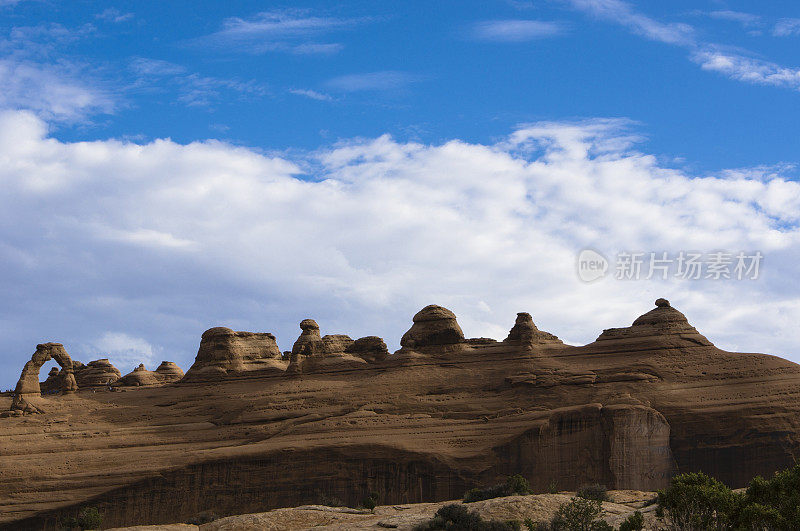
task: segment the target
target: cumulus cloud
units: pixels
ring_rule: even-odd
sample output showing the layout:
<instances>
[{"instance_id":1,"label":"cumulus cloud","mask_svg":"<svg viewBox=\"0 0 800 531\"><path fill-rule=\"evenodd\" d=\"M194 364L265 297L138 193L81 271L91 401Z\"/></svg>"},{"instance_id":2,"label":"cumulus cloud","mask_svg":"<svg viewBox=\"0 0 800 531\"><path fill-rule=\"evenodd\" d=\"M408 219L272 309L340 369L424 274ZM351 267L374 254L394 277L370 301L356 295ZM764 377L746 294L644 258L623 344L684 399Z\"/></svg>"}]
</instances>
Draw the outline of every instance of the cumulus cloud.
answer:
<instances>
[{"instance_id":1,"label":"cumulus cloud","mask_svg":"<svg viewBox=\"0 0 800 531\"><path fill-rule=\"evenodd\" d=\"M0 58L0 108L29 109L48 119L63 121L75 121L83 119L92 114L113 112L116 102L113 96L96 85L80 80L81 69L73 65L65 64L43 64L31 61Z\"/></svg>"},{"instance_id":2,"label":"cumulus cloud","mask_svg":"<svg viewBox=\"0 0 800 531\"><path fill-rule=\"evenodd\" d=\"M591 342L603 328L626 325L664 295L721 348L761 350L799 359L794 331L800 315L800 287L795 279L800 246L800 184L785 177L786 167L735 170L715 175L694 175L661 165L656 157L636 150L638 138L623 119L525 124L497 143L485 145L453 140L436 145L397 141L388 136L342 142L302 156L270 155L216 141L179 144L166 139L140 144L113 140L71 143L48 137L46 123L29 112L5 112L0 117L0 253L5 273L0 278L0 345L5 386L10 386L33 345L48 340L62 341L78 359L102 350L148 359L154 351L189 368L203 330L215 325L276 333L280 347L287 350L297 336L299 320L314 316L325 332L383 336L395 349L414 312L429 302L453 308L468 336L504 337L518 311L530 311L539 326L575 343ZM580 281L574 269L577 253L588 246L612 257L618 251L759 250L766 256L761 279L750 281Z\"/></svg>"},{"instance_id":3,"label":"cumulus cloud","mask_svg":"<svg viewBox=\"0 0 800 531\"><path fill-rule=\"evenodd\" d=\"M154 369L153 365L158 362L156 358L157 354L152 345L142 338L134 337L122 332L106 332L83 348L83 353L93 356L93 359L107 358L119 369L125 374L141 363L145 364L150 370Z\"/></svg>"}]
</instances>

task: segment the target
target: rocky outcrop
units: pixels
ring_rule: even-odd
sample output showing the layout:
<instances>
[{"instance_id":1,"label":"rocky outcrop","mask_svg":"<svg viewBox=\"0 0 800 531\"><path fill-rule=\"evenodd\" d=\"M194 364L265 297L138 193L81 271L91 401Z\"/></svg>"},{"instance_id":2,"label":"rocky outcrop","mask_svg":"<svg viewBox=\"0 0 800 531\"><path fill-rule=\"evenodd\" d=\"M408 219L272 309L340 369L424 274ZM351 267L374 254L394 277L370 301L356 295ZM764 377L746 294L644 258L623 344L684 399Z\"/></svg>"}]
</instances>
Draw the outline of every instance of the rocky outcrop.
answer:
<instances>
[{"instance_id":1,"label":"rocky outcrop","mask_svg":"<svg viewBox=\"0 0 800 531\"><path fill-rule=\"evenodd\" d=\"M327 335L321 338L318 324L313 319L305 319L300 324L301 334L293 345L290 364L287 370L289 374L310 373L324 371L344 370L362 366L368 363L365 359L350 352L355 343L349 336L341 334Z\"/></svg>"},{"instance_id":2,"label":"rocky outcrop","mask_svg":"<svg viewBox=\"0 0 800 531\"><path fill-rule=\"evenodd\" d=\"M26 363L15 389L15 395L25 397L38 397L41 393L39 378L39 371L44 364L52 359L62 367L63 375L59 376L61 384L61 391L66 393L73 392L78 389L73 372L73 362L61 343L46 343L37 345L37 348L30 361Z\"/></svg>"},{"instance_id":3,"label":"rocky outcrop","mask_svg":"<svg viewBox=\"0 0 800 531\"><path fill-rule=\"evenodd\" d=\"M119 380L119 384L125 386L134 386L134 387L162 385L180 380L184 375L183 371L175 364L164 360L156 371L148 371L142 363L133 371Z\"/></svg>"},{"instance_id":4,"label":"rocky outcrop","mask_svg":"<svg viewBox=\"0 0 800 531\"><path fill-rule=\"evenodd\" d=\"M79 388L99 388L106 387L115 383L121 378L121 373L107 358L92 361L83 366L75 370L75 378Z\"/></svg>"},{"instance_id":5,"label":"rocky outcrop","mask_svg":"<svg viewBox=\"0 0 800 531\"><path fill-rule=\"evenodd\" d=\"M525 312L519 312L515 323L504 342L508 343L523 344L562 344L558 337L550 333L541 331L535 325L530 314Z\"/></svg>"},{"instance_id":6,"label":"rocky outcrop","mask_svg":"<svg viewBox=\"0 0 800 531\"><path fill-rule=\"evenodd\" d=\"M119 380L119 385L128 386L134 386L138 387L143 386L149 386L160 385L163 383L158 374L152 371L148 371L144 365L145 364L140 364L136 369Z\"/></svg>"},{"instance_id":7,"label":"rocky outcrop","mask_svg":"<svg viewBox=\"0 0 800 531\"><path fill-rule=\"evenodd\" d=\"M714 346L711 342L697 331L688 321L684 314L672 307L667 299L659 298L656 302L656 308L638 317L629 328L614 328L605 330L597 339L598 342L653 338L668 339L672 341L682 341L704 346Z\"/></svg>"},{"instance_id":8,"label":"rocky outcrop","mask_svg":"<svg viewBox=\"0 0 800 531\"><path fill-rule=\"evenodd\" d=\"M222 369L258 366L257 360L277 361L278 348L226 328L205 333L196 365L213 367L214 381L144 388L128 387L124 393L78 393L68 398L42 397L45 415L32 421L10 411L0 432L0 527L41 529L88 506L100 507L111 525L180 522L205 509L222 515L316 502L329 495L356 504L373 489L384 493L384 504L453 499L469 488L499 483L509 474L521 473L540 491L555 483L559 489L573 489L587 482L603 482L610 488L663 488L672 473L702 470L737 488L792 464L800 452L800 365L769 355L725 352L704 339L680 312L663 300L627 327L607 330L595 342L580 346L564 345L535 328L530 318L522 313L506 341L481 338L466 340L452 313L440 307L428 307L418 314L399 351L389 356L381 339L320 334L317 323L305 321L293 354L297 372Z\"/></svg>"},{"instance_id":9,"label":"rocky outcrop","mask_svg":"<svg viewBox=\"0 0 800 531\"><path fill-rule=\"evenodd\" d=\"M389 355L389 351L385 343L382 338L375 336L367 336L355 340L352 344L347 347L346 352L363 359L369 363L383 362Z\"/></svg>"},{"instance_id":10,"label":"rocky outcrop","mask_svg":"<svg viewBox=\"0 0 800 531\"><path fill-rule=\"evenodd\" d=\"M436 347L463 343L465 338L454 313L443 307L435 305L429 305L418 312L413 318L413 325L401 338L401 346L408 349L417 349L425 347Z\"/></svg>"},{"instance_id":11,"label":"rocky outcrop","mask_svg":"<svg viewBox=\"0 0 800 531\"><path fill-rule=\"evenodd\" d=\"M167 361L162 361L158 368L155 371L164 383L172 383L181 380L184 376L184 372L178 365L173 362Z\"/></svg>"},{"instance_id":12,"label":"rocky outcrop","mask_svg":"<svg viewBox=\"0 0 800 531\"><path fill-rule=\"evenodd\" d=\"M203 333L199 349L194 363L184 376L184 380L189 381L212 379L218 379L227 375L257 371L274 372L284 372L286 364L283 360L274 335L270 333L258 333L238 331L223 327L214 327Z\"/></svg>"}]
</instances>

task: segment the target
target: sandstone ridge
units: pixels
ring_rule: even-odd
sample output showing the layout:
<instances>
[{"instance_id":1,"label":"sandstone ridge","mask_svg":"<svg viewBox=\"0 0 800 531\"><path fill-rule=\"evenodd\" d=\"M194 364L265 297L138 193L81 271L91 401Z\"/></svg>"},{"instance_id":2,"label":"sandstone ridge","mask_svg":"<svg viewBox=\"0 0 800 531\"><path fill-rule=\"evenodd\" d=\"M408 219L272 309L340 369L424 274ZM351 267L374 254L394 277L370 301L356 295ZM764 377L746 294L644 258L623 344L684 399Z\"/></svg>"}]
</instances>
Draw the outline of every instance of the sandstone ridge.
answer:
<instances>
[{"instance_id":1,"label":"sandstone ridge","mask_svg":"<svg viewBox=\"0 0 800 531\"><path fill-rule=\"evenodd\" d=\"M182 379L171 364L152 372L141 366L111 386L82 388L79 381L102 383L102 376L114 373L103 360L81 379L62 344L41 344L23 371L14 398L0 397L0 408L9 409L0 420L1 529L43 529L91 504L102 509L110 526L180 522L205 510L231 515L313 503L332 497L356 505L371 491L379 491L388 504L455 500L471 487L491 485L514 473L522 473L539 493L555 483L563 490L595 482L619 489L653 490L664 486L675 472L702 470L736 487L791 465L800 455L800 366L774 356L725 352L701 335L681 312L662 299L629 326L605 330L594 342L580 346L567 345L534 325L530 314L520 313L504 341L466 337L453 313L440 306L427 306L415 315L395 354L376 335L355 339L341 333L321 334L319 323L306 318L291 353L280 353L274 335L215 327L203 333L195 363ZM56 393L42 395L37 371L51 358L63 367L46 378ZM155 383L153 373L169 373L172 380Z\"/></svg>"}]
</instances>

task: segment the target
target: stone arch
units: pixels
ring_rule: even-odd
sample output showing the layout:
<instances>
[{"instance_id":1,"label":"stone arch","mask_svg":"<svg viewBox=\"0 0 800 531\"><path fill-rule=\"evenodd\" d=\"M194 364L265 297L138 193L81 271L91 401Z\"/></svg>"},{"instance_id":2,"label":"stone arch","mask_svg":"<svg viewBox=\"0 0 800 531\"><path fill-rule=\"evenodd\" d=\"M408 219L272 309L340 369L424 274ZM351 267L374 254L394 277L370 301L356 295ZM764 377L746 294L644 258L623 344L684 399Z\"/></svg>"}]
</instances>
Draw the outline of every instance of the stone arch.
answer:
<instances>
[{"instance_id":1,"label":"stone arch","mask_svg":"<svg viewBox=\"0 0 800 531\"><path fill-rule=\"evenodd\" d=\"M27 398L38 398L42 395L39 380L39 373L42 366L51 359L56 361L63 368L59 373L61 391L66 394L77 391L78 387L74 375L73 362L61 343L46 343L37 345L37 348L30 361L26 363L16 386L12 405L12 409L23 409L27 404Z\"/></svg>"}]
</instances>

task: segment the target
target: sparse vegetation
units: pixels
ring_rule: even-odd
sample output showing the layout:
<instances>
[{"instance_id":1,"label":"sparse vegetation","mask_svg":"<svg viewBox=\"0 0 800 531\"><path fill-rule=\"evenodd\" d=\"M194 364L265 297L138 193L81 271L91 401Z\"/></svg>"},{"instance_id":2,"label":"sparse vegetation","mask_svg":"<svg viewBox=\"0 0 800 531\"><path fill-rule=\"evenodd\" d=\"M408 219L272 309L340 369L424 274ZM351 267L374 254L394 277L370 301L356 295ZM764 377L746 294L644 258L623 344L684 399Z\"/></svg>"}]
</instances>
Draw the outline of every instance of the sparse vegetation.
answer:
<instances>
[{"instance_id":1,"label":"sparse vegetation","mask_svg":"<svg viewBox=\"0 0 800 531\"><path fill-rule=\"evenodd\" d=\"M556 494L559 492L558 485L556 481L551 481L548 486L548 493L552 494Z\"/></svg>"},{"instance_id":2,"label":"sparse vegetation","mask_svg":"<svg viewBox=\"0 0 800 531\"><path fill-rule=\"evenodd\" d=\"M83 531L96 530L100 529L102 525L103 516L96 507L86 507L81 511L77 517L73 517L62 520L61 525L62 528L68 530L73 530L78 529Z\"/></svg>"},{"instance_id":3,"label":"sparse vegetation","mask_svg":"<svg viewBox=\"0 0 800 531\"><path fill-rule=\"evenodd\" d=\"M508 496L517 495L526 495L532 493L529 483L523 476L516 474L508 478L506 483L482 489L478 488L472 489L465 494L463 502L467 503Z\"/></svg>"},{"instance_id":4,"label":"sparse vegetation","mask_svg":"<svg viewBox=\"0 0 800 531\"><path fill-rule=\"evenodd\" d=\"M520 525L515 522L508 522L486 521L479 514L469 511L465 506L458 504L451 504L443 507L438 510L434 518L425 523L415 527L415 531L435 531L439 530L478 531L517 531L521 529Z\"/></svg>"},{"instance_id":5,"label":"sparse vegetation","mask_svg":"<svg viewBox=\"0 0 800 531\"><path fill-rule=\"evenodd\" d=\"M555 531L611 531L613 528L606 522L598 518L602 512L601 501L575 497L571 501L561 505L558 511L550 523L550 530Z\"/></svg>"},{"instance_id":6,"label":"sparse vegetation","mask_svg":"<svg viewBox=\"0 0 800 531\"><path fill-rule=\"evenodd\" d=\"M578 490L576 495L581 498L603 502L604 501L608 501L608 496L606 487L604 485L594 484L584 485Z\"/></svg>"},{"instance_id":7,"label":"sparse vegetation","mask_svg":"<svg viewBox=\"0 0 800 531\"><path fill-rule=\"evenodd\" d=\"M622 522L620 526L619 531L641 531L644 526L644 519L643 515L640 511L636 511L629 516L626 520Z\"/></svg>"},{"instance_id":8,"label":"sparse vegetation","mask_svg":"<svg viewBox=\"0 0 800 531\"><path fill-rule=\"evenodd\" d=\"M380 499L380 494L376 492L373 492L366 496L362 502L363 507L371 511L373 511L378 504Z\"/></svg>"},{"instance_id":9,"label":"sparse vegetation","mask_svg":"<svg viewBox=\"0 0 800 531\"><path fill-rule=\"evenodd\" d=\"M189 519L186 523L192 525L201 525L205 524L210 523L219 519L219 516L212 511L204 511Z\"/></svg>"}]
</instances>

